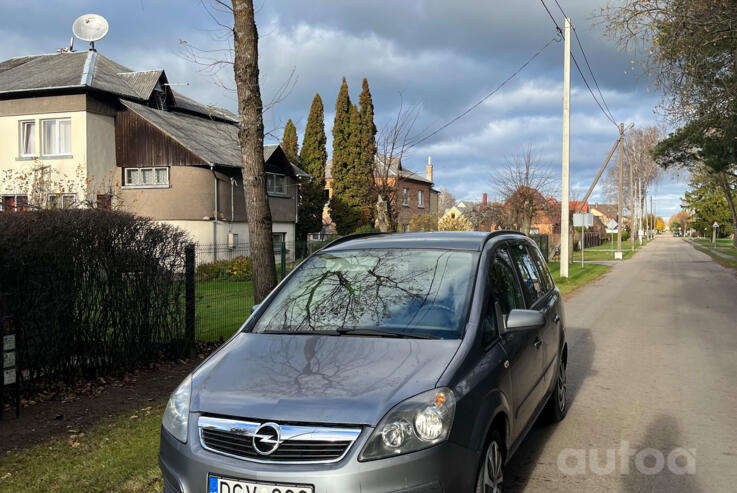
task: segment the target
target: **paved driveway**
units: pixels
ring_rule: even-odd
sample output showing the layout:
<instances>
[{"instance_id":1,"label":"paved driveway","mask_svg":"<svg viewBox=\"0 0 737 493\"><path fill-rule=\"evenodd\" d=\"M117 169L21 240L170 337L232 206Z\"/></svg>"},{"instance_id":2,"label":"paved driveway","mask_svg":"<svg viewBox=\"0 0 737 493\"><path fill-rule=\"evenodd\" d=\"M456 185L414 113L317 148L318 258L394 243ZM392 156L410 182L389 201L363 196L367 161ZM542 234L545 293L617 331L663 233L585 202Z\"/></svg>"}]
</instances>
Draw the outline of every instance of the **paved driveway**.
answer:
<instances>
[{"instance_id":1,"label":"paved driveway","mask_svg":"<svg viewBox=\"0 0 737 493\"><path fill-rule=\"evenodd\" d=\"M557 426L536 426L513 458L506 472L505 484L515 491L678 491L737 492L737 276L678 238L660 237L629 260L614 267L605 277L586 287L566 304L569 332L569 380L572 403L566 420ZM689 473L695 463L695 474Z\"/></svg>"}]
</instances>

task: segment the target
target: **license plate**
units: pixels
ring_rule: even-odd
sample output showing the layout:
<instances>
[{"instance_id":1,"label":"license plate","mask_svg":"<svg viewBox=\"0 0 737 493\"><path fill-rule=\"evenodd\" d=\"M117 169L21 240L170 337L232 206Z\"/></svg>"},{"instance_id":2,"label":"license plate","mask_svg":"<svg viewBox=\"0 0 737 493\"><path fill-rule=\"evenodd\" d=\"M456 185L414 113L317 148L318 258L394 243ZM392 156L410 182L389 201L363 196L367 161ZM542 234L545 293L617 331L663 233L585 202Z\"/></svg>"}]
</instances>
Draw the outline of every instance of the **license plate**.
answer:
<instances>
[{"instance_id":1,"label":"license plate","mask_svg":"<svg viewBox=\"0 0 737 493\"><path fill-rule=\"evenodd\" d=\"M247 480L240 480L225 478L214 476L208 476L208 493L313 493L313 487L309 485L296 485L277 483L269 483L255 482Z\"/></svg>"}]
</instances>

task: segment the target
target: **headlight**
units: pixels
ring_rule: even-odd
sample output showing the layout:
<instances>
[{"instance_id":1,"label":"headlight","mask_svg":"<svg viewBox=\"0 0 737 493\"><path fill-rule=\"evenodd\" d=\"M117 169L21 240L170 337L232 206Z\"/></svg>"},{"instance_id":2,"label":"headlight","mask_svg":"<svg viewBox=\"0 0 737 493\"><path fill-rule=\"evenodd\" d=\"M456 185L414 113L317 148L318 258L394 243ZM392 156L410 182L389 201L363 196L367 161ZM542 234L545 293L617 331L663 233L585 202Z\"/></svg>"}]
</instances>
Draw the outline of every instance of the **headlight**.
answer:
<instances>
[{"instance_id":1,"label":"headlight","mask_svg":"<svg viewBox=\"0 0 737 493\"><path fill-rule=\"evenodd\" d=\"M188 420L191 391L191 376L187 376L177 389L172 394L168 402L162 419L163 427L179 441L186 444L187 438Z\"/></svg>"},{"instance_id":2,"label":"headlight","mask_svg":"<svg viewBox=\"0 0 737 493\"><path fill-rule=\"evenodd\" d=\"M431 390L410 398L398 404L387 413L370 436L360 455L359 460L373 460L420 450L441 442L447 439L452 425L455 408L455 400L453 392L447 388L440 388Z\"/></svg>"}]
</instances>

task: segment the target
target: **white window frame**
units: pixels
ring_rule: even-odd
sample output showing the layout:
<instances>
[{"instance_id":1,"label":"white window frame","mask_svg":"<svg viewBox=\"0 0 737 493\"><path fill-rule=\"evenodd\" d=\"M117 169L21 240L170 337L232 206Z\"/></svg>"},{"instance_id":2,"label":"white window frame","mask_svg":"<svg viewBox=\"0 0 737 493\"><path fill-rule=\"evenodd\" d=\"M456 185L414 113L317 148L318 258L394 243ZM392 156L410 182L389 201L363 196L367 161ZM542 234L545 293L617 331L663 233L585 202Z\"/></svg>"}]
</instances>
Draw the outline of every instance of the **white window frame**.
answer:
<instances>
[{"instance_id":1,"label":"white window frame","mask_svg":"<svg viewBox=\"0 0 737 493\"><path fill-rule=\"evenodd\" d=\"M418 207L420 208L424 208L424 194L423 190L418 190Z\"/></svg>"},{"instance_id":2,"label":"white window frame","mask_svg":"<svg viewBox=\"0 0 737 493\"><path fill-rule=\"evenodd\" d=\"M273 251L275 255L281 255L281 243L284 242L285 244L285 250L286 248L286 232L272 232L272 237ZM274 241L277 240L279 241Z\"/></svg>"},{"instance_id":3,"label":"white window frame","mask_svg":"<svg viewBox=\"0 0 737 493\"><path fill-rule=\"evenodd\" d=\"M34 158L38 156L37 149L37 122L33 119L19 120L19 157L24 158ZM32 151L30 154L25 152L26 146L26 133L24 129L27 124L33 125L33 130L30 135L32 142Z\"/></svg>"},{"instance_id":4,"label":"white window frame","mask_svg":"<svg viewBox=\"0 0 737 493\"><path fill-rule=\"evenodd\" d=\"M123 179L124 183L123 188L129 189L136 188L170 188L170 167L156 166L158 167L129 167L123 168ZM153 178L153 182L145 185L142 180L143 170L151 171ZM157 181L157 175L159 170L166 170L166 177L165 181ZM129 172L133 172L134 170L136 174L136 180L129 180Z\"/></svg>"},{"instance_id":5,"label":"white window frame","mask_svg":"<svg viewBox=\"0 0 737 493\"><path fill-rule=\"evenodd\" d=\"M407 188L403 188L402 191L402 205L408 207L409 205L409 189Z\"/></svg>"},{"instance_id":6,"label":"white window frame","mask_svg":"<svg viewBox=\"0 0 737 493\"><path fill-rule=\"evenodd\" d=\"M18 210L18 200L20 197L24 197L26 202L25 206L27 211L29 207L28 200L28 194L3 194L0 198L0 210L3 212L23 212L22 210ZM11 210L6 211L4 207L5 198L13 197L14 205Z\"/></svg>"},{"instance_id":7,"label":"white window frame","mask_svg":"<svg viewBox=\"0 0 737 493\"><path fill-rule=\"evenodd\" d=\"M51 209L53 207L60 209L64 209L73 208L76 204L76 193L50 193L47 197L47 208ZM55 198L60 201L60 205L52 206L51 201ZM69 201L68 205L64 205L66 200L70 200Z\"/></svg>"},{"instance_id":8,"label":"white window frame","mask_svg":"<svg viewBox=\"0 0 737 493\"><path fill-rule=\"evenodd\" d=\"M266 173L267 183L267 195L288 196L288 187L287 176L285 175L273 173ZM277 187L277 182L281 182L282 187ZM279 188L283 188L283 191L279 190Z\"/></svg>"},{"instance_id":9,"label":"white window frame","mask_svg":"<svg viewBox=\"0 0 737 493\"><path fill-rule=\"evenodd\" d=\"M56 118L42 119L40 127L41 141L41 153L43 157L72 157L71 117L65 117L63 118ZM60 128L62 121L68 121L70 126L69 147L65 152L61 149ZM56 152L46 152L47 143L46 140L46 133L44 127L44 125L54 123L53 140L57 147Z\"/></svg>"}]
</instances>

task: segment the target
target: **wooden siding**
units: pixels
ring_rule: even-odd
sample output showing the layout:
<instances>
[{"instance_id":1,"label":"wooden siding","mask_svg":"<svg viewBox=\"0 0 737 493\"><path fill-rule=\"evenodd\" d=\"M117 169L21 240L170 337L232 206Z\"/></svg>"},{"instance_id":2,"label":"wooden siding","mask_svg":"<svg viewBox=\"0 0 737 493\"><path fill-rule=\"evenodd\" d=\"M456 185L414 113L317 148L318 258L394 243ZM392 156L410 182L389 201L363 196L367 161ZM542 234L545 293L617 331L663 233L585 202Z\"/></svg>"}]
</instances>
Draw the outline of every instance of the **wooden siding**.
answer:
<instances>
[{"instance_id":1,"label":"wooden siding","mask_svg":"<svg viewBox=\"0 0 737 493\"><path fill-rule=\"evenodd\" d=\"M126 109L118 112L116 116L115 129L116 153L116 163L118 167L176 166L189 165L208 165L206 162L131 110Z\"/></svg>"}]
</instances>

